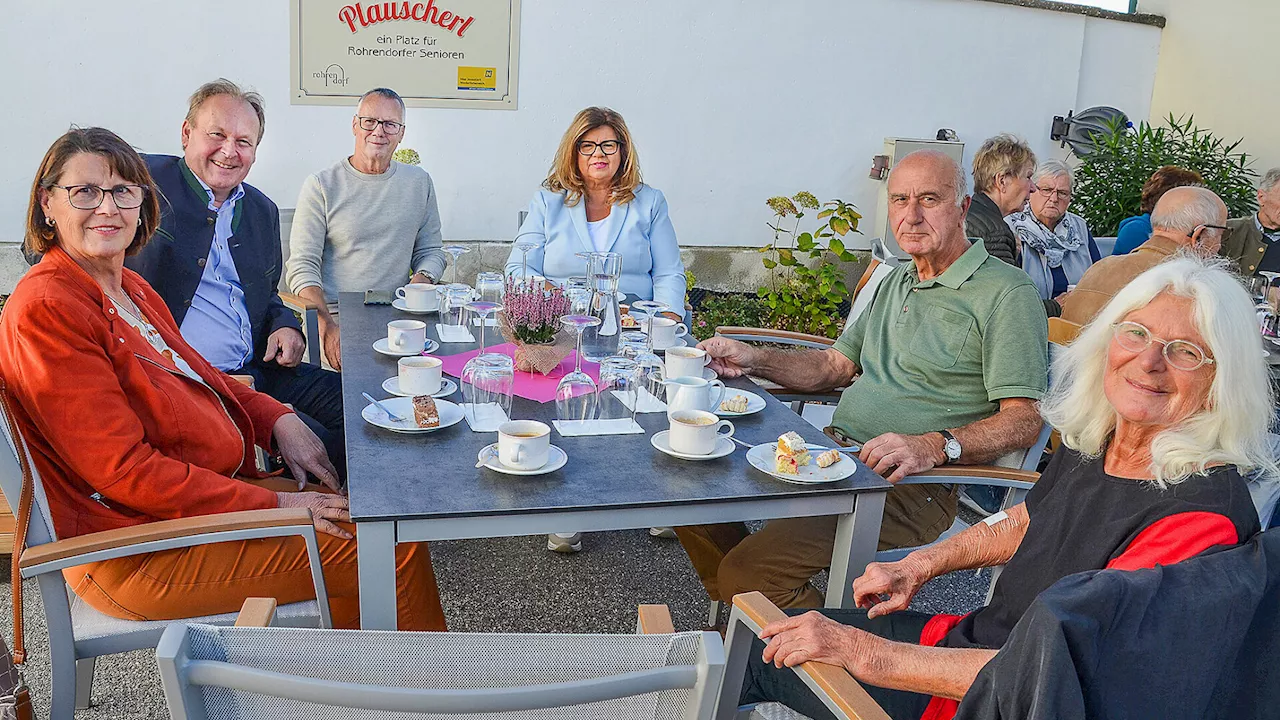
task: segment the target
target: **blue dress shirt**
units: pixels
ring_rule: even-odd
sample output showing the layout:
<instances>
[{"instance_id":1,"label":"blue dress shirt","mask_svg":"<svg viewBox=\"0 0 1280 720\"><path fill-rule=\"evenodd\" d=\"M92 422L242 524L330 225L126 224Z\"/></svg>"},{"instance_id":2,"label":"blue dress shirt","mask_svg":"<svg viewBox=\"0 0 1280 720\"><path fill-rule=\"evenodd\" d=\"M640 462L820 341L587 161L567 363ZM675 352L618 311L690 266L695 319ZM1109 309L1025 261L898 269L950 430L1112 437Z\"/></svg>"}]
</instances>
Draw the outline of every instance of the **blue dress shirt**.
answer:
<instances>
[{"instance_id":1,"label":"blue dress shirt","mask_svg":"<svg viewBox=\"0 0 1280 720\"><path fill-rule=\"evenodd\" d=\"M670 306L673 312L684 314L686 281L678 243L662 192L643 184L636 188L634 200L613 206L608 216L602 220L604 241L609 250L622 255L622 272L618 290L641 299L655 299ZM529 273L541 275L554 282L561 283L570 276L586 276L586 259L576 257L577 253L595 251L586 218L585 199L571 207L564 204L564 193L542 189L536 194L529 205L529 212L517 236L538 236L543 242L542 246L528 253ZM507 274L520 273L522 252L513 246L505 268Z\"/></svg>"},{"instance_id":2,"label":"blue dress shirt","mask_svg":"<svg viewBox=\"0 0 1280 720\"><path fill-rule=\"evenodd\" d=\"M244 188L240 185L220 207L215 207L212 190L196 176L209 196L209 209L217 212L213 239L200 281L180 329L184 339L215 367L225 372L240 369L252 360L253 334L243 289L228 243L232 235L232 227L236 204L244 195Z\"/></svg>"}]
</instances>

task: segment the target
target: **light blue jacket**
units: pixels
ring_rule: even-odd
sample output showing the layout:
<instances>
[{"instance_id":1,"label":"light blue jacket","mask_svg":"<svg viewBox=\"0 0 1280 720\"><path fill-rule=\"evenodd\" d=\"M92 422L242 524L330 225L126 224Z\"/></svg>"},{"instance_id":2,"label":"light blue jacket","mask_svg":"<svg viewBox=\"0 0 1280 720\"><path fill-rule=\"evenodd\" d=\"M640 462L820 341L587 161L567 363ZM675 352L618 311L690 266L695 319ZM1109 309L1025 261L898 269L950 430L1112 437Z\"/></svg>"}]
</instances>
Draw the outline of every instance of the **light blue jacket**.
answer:
<instances>
[{"instance_id":1,"label":"light blue jacket","mask_svg":"<svg viewBox=\"0 0 1280 720\"><path fill-rule=\"evenodd\" d=\"M632 202L614 206L605 221L606 236L612 239L609 251L623 255L619 291L643 299L655 299L669 305L673 311L682 314L685 304L686 281L679 248L665 198L661 191L641 183ZM575 253L595 251L588 231L584 199L572 207L564 205L564 194L542 189L532 199L519 235L543 238L544 245L528 253L528 270L559 283L572 276L584 276L586 271L585 259L577 257ZM506 273L519 273L523 254L513 246L505 268Z\"/></svg>"}]
</instances>

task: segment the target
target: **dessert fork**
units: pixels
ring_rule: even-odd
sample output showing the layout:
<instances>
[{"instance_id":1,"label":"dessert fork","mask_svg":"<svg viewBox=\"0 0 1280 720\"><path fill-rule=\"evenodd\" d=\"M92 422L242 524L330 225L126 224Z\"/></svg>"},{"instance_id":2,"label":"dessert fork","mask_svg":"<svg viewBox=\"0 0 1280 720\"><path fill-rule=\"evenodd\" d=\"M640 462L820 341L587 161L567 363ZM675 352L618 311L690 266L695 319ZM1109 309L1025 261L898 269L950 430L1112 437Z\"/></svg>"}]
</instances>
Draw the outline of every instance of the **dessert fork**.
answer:
<instances>
[{"instance_id":1,"label":"dessert fork","mask_svg":"<svg viewBox=\"0 0 1280 720\"><path fill-rule=\"evenodd\" d=\"M366 392L362 392L363 397L375 405L380 409L394 422L405 422L405 419L393 413L382 403L374 398Z\"/></svg>"}]
</instances>

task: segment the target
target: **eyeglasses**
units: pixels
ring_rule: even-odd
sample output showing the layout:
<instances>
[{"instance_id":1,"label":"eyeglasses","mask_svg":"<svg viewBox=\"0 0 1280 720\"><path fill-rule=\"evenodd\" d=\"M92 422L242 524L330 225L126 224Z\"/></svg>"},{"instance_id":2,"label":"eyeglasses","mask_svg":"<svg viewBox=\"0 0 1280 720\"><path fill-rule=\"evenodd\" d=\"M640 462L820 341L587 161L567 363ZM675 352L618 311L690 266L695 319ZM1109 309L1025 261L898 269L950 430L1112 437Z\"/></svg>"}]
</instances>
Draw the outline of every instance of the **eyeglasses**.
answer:
<instances>
[{"instance_id":1,"label":"eyeglasses","mask_svg":"<svg viewBox=\"0 0 1280 720\"><path fill-rule=\"evenodd\" d=\"M1194 237L1196 232L1201 229L1213 229L1223 231L1229 229L1225 226L1216 225L1207 223L1199 225L1186 235L1189 238Z\"/></svg>"},{"instance_id":2,"label":"eyeglasses","mask_svg":"<svg viewBox=\"0 0 1280 720\"><path fill-rule=\"evenodd\" d=\"M1159 343L1163 346L1162 351L1163 356L1170 366L1183 371L1193 371L1207 364L1214 364L1215 360L1206 356L1205 352L1198 346L1186 340L1164 340L1156 337L1144 326L1135 322L1127 321L1112 325L1115 340L1121 348L1134 353L1144 352L1154 342Z\"/></svg>"},{"instance_id":3,"label":"eyeglasses","mask_svg":"<svg viewBox=\"0 0 1280 720\"><path fill-rule=\"evenodd\" d=\"M621 142L616 140L610 140L599 143L584 140L578 142L578 149L579 153L585 156L593 155L598 147L604 155L609 156L616 154L619 150L621 146Z\"/></svg>"},{"instance_id":4,"label":"eyeglasses","mask_svg":"<svg viewBox=\"0 0 1280 720\"><path fill-rule=\"evenodd\" d=\"M373 117L357 116L360 128L366 131L373 132L380 124L387 135L396 135L400 133L405 126L400 122L388 120L381 120Z\"/></svg>"},{"instance_id":5,"label":"eyeglasses","mask_svg":"<svg viewBox=\"0 0 1280 720\"><path fill-rule=\"evenodd\" d=\"M1046 199L1056 194L1057 198L1065 202L1070 200L1072 197L1072 192L1059 190L1052 188L1041 187L1037 186L1034 190L1046 196Z\"/></svg>"},{"instance_id":6,"label":"eyeglasses","mask_svg":"<svg viewBox=\"0 0 1280 720\"><path fill-rule=\"evenodd\" d=\"M71 186L51 185L52 188L59 188L67 191L70 204L74 209L89 210L97 209L101 204L106 193L111 193L116 209L134 209L140 207L144 200L147 190L143 185L129 184L108 188L104 188L93 185L75 185Z\"/></svg>"}]
</instances>

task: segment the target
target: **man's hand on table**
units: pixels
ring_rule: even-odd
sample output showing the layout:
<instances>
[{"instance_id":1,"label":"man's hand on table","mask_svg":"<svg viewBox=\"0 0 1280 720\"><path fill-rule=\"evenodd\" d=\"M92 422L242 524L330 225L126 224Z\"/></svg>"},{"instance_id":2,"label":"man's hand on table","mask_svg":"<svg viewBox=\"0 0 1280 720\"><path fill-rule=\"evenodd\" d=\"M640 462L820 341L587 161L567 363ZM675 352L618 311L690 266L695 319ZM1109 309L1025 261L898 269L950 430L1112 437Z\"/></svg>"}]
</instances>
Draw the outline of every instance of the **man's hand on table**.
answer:
<instances>
[{"instance_id":1,"label":"man's hand on table","mask_svg":"<svg viewBox=\"0 0 1280 720\"><path fill-rule=\"evenodd\" d=\"M282 327L268 335L266 351L262 362L271 362L274 358L280 366L290 368L298 366L301 361L305 347L305 338L297 329L289 327Z\"/></svg>"},{"instance_id":2,"label":"man's hand on table","mask_svg":"<svg viewBox=\"0 0 1280 720\"><path fill-rule=\"evenodd\" d=\"M865 668L873 661L880 649L888 641L853 627L839 623L815 611L765 625L759 637L767 643L762 656L763 661L779 668L796 666L805 662L814 661L843 667L856 677L865 674Z\"/></svg>"},{"instance_id":3,"label":"man's hand on table","mask_svg":"<svg viewBox=\"0 0 1280 720\"><path fill-rule=\"evenodd\" d=\"M329 317L319 322L319 329L324 355L333 369L341 372L340 329L337 321Z\"/></svg>"},{"instance_id":4,"label":"man's hand on table","mask_svg":"<svg viewBox=\"0 0 1280 720\"><path fill-rule=\"evenodd\" d=\"M311 510L314 526L318 531L344 539L350 539L354 536L349 532L334 524L334 521L350 522L348 498L340 495L317 492L277 492L278 508L307 508Z\"/></svg>"},{"instance_id":5,"label":"man's hand on table","mask_svg":"<svg viewBox=\"0 0 1280 720\"><path fill-rule=\"evenodd\" d=\"M297 482L300 490L304 487L308 472L314 476L320 483L336 492L340 490L337 473L329 459L323 443L302 421L294 412L279 417L273 428L273 436L280 454Z\"/></svg>"},{"instance_id":6,"label":"man's hand on table","mask_svg":"<svg viewBox=\"0 0 1280 720\"><path fill-rule=\"evenodd\" d=\"M698 348L703 349L712 358L709 367L723 378L735 378L747 375L753 370L756 350L745 343L721 337L713 337L699 343Z\"/></svg>"},{"instance_id":7,"label":"man's hand on table","mask_svg":"<svg viewBox=\"0 0 1280 720\"><path fill-rule=\"evenodd\" d=\"M942 435L936 432L922 435L909 435L893 433L885 433L865 443L859 455L860 460L891 483L895 483L910 475L931 469L945 462Z\"/></svg>"}]
</instances>

